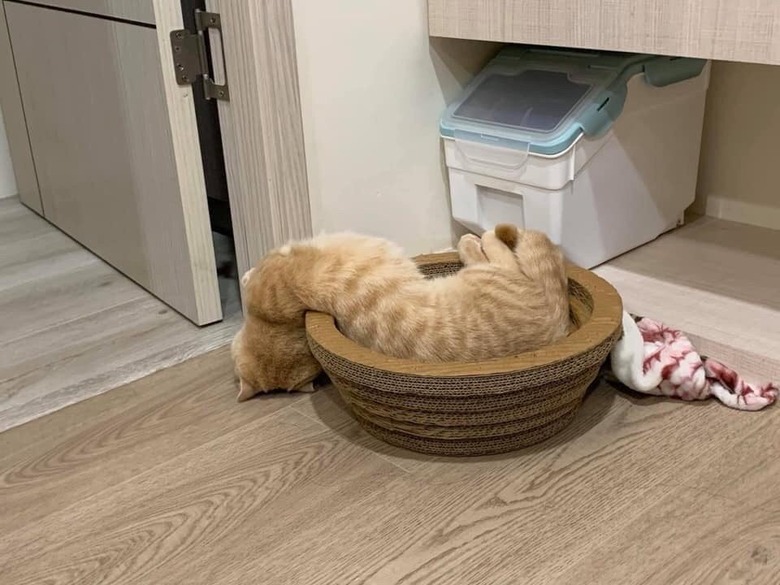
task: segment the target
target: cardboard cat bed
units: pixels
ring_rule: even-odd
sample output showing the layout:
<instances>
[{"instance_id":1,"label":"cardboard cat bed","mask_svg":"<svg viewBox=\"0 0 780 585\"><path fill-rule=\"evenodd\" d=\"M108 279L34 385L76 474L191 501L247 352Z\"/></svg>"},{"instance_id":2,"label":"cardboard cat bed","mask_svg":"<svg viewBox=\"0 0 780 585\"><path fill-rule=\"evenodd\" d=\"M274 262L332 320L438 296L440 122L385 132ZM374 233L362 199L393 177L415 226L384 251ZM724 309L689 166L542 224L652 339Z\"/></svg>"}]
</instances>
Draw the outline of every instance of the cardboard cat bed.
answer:
<instances>
[{"instance_id":1,"label":"cardboard cat bed","mask_svg":"<svg viewBox=\"0 0 780 585\"><path fill-rule=\"evenodd\" d=\"M371 434L388 443L422 453L452 456L483 455L510 451L543 441L561 430L572 421L587 389L596 377L621 332L622 304L619 295L611 285L591 272L569 265L568 274L573 332L565 338L543 349L510 357L470 363L425 363L385 356L357 344L341 334L332 316L313 312L307 314L306 325L310 348L362 426ZM430 277L445 276L461 268L456 252L416 257L422 271Z\"/></svg>"}]
</instances>

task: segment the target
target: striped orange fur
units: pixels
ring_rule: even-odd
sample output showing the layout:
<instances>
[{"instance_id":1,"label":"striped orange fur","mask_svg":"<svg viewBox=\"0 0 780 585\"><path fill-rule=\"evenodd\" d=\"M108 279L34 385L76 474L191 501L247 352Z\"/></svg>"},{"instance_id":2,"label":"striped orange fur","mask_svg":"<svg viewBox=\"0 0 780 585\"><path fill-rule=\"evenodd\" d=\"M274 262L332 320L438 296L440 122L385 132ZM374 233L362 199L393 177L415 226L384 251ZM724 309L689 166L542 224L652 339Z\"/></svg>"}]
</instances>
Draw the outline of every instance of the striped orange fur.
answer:
<instances>
[{"instance_id":1,"label":"striped orange fur","mask_svg":"<svg viewBox=\"0 0 780 585\"><path fill-rule=\"evenodd\" d=\"M296 390L309 383L321 370L307 348L303 316L308 309L333 314L342 332L354 341L384 354L423 361L474 361L517 354L550 344L567 333L569 309L564 261L561 251L542 233L518 230L515 226L501 225L480 237L468 235L459 240L458 251L465 268L452 276L427 280L397 246L385 240L348 233L332 234L284 246L270 253L242 278L246 300L245 323L233 342L233 356L241 385L240 400L256 393L276 389Z\"/></svg>"}]
</instances>

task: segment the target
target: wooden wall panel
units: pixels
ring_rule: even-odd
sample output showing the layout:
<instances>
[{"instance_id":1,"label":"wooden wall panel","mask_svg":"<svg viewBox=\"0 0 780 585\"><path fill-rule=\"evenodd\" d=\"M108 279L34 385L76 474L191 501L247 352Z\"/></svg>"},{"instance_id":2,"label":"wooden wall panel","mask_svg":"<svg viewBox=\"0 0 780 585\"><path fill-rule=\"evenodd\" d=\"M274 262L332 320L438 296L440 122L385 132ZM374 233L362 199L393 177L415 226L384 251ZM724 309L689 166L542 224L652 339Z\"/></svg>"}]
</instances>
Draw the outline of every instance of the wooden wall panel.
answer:
<instances>
[{"instance_id":1,"label":"wooden wall panel","mask_svg":"<svg viewBox=\"0 0 780 585\"><path fill-rule=\"evenodd\" d=\"M773 64L780 64L780 3L776 0L591 0L429 0L429 34L436 36L582 48L648 53Z\"/></svg>"},{"instance_id":2,"label":"wooden wall panel","mask_svg":"<svg viewBox=\"0 0 780 585\"><path fill-rule=\"evenodd\" d=\"M230 91L230 101L219 103L220 116L238 266L241 274L273 247L289 240L311 236L311 214L309 201L291 0L209 0L207 8L221 14L226 67ZM213 57L218 64L221 59L220 44L212 42Z\"/></svg>"}]
</instances>

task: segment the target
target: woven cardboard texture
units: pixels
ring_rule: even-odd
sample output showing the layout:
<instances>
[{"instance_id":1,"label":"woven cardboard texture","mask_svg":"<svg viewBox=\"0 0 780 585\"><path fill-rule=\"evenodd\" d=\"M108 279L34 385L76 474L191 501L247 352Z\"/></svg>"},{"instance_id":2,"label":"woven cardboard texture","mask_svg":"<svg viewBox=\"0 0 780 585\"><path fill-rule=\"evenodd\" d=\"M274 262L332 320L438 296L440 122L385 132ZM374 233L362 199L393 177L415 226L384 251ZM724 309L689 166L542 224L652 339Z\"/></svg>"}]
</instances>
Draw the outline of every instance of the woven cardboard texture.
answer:
<instances>
[{"instance_id":1,"label":"woven cardboard texture","mask_svg":"<svg viewBox=\"0 0 780 585\"><path fill-rule=\"evenodd\" d=\"M622 302L613 287L592 273L574 266L568 266L569 288L573 332L563 340L540 350L511 357L472 363L424 363L384 356L354 343L339 332L332 316L309 312L306 322L310 347L358 421L369 433L389 443L418 452L450 456L483 455L515 450L544 440L561 430L573 419L587 389L594 380L620 333ZM460 269L457 254L424 255L416 259L422 271L430 277L448 275Z\"/></svg>"}]
</instances>

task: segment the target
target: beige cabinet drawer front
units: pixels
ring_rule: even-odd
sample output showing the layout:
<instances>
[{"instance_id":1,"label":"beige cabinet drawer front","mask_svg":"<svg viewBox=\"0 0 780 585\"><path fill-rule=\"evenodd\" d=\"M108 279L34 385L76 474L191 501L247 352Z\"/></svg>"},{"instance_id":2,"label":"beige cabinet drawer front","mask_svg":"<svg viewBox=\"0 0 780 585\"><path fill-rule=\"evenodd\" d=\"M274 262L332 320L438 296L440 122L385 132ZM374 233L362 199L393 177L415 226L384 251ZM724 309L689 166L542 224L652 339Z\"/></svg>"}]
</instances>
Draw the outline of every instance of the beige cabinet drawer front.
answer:
<instances>
[{"instance_id":1,"label":"beige cabinet drawer front","mask_svg":"<svg viewBox=\"0 0 780 585\"><path fill-rule=\"evenodd\" d=\"M153 0L24 0L26 3L76 11L102 16L123 19L146 24L155 24ZM6 2L13 2L13 0L6 0Z\"/></svg>"},{"instance_id":2,"label":"beige cabinet drawer front","mask_svg":"<svg viewBox=\"0 0 780 585\"><path fill-rule=\"evenodd\" d=\"M780 0L489 0L428 0L430 35L436 36L530 44L648 53L773 64L780 64Z\"/></svg>"}]
</instances>

